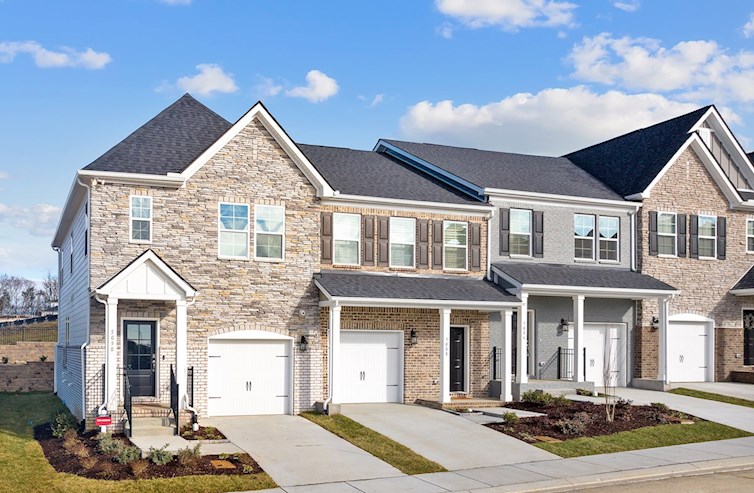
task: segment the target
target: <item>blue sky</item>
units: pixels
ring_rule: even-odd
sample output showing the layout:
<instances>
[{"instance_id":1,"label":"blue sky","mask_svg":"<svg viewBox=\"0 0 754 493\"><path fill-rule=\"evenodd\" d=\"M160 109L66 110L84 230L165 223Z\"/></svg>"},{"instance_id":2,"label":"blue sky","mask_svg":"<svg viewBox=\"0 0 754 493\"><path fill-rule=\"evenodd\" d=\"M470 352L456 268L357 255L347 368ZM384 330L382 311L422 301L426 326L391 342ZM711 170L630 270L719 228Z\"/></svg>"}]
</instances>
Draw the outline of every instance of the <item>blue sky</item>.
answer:
<instances>
[{"instance_id":1,"label":"blue sky","mask_svg":"<svg viewBox=\"0 0 754 493\"><path fill-rule=\"evenodd\" d=\"M232 122L260 98L297 142L370 149L380 136L546 155L561 154L708 104L717 104L747 150L754 150L754 2L731 0L713 4L708 1L560 0L265 1L155 0L70 1L0 0L0 261L0 272L39 279L56 270L56 258L48 245L76 170L89 163L187 91Z\"/></svg>"}]
</instances>

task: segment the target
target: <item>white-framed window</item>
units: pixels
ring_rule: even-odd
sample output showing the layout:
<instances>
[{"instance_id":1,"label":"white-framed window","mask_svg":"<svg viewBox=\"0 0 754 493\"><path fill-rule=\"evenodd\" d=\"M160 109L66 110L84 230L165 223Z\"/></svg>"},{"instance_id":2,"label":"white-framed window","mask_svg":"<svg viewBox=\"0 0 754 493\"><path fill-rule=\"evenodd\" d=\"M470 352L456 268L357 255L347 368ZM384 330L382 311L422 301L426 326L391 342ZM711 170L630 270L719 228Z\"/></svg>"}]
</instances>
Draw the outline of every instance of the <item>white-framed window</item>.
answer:
<instances>
[{"instance_id":1,"label":"white-framed window","mask_svg":"<svg viewBox=\"0 0 754 493\"><path fill-rule=\"evenodd\" d=\"M531 251L532 243L531 239L532 235L532 210L510 209L510 221L509 246L511 255L531 256Z\"/></svg>"},{"instance_id":2,"label":"white-framed window","mask_svg":"<svg viewBox=\"0 0 754 493\"><path fill-rule=\"evenodd\" d=\"M595 215L574 214L574 258L578 259L595 260L594 246L595 242Z\"/></svg>"},{"instance_id":3,"label":"white-framed window","mask_svg":"<svg viewBox=\"0 0 754 493\"><path fill-rule=\"evenodd\" d=\"M698 253L700 258L716 258L717 254L716 250L717 240L717 216L702 215L698 215Z\"/></svg>"},{"instance_id":4,"label":"white-framed window","mask_svg":"<svg viewBox=\"0 0 754 493\"><path fill-rule=\"evenodd\" d=\"M361 230L361 218L360 214L337 213L333 213L333 263L340 265L360 265Z\"/></svg>"},{"instance_id":5,"label":"white-framed window","mask_svg":"<svg viewBox=\"0 0 754 493\"><path fill-rule=\"evenodd\" d=\"M754 253L754 219L746 219L746 253Z\"/></svg>"},{"instance_id":6,"label":"white-framed window","mask_svg":"<svg viewBox=\"0 0 754 493\"><path fill-rule=\"evenodd\" d=\"M389 256L389 263L390 267L415 267L416 221L414 218L396 217L389 218L389 239L390 243Z\"/></svg>"},{"instance_id":7,"label":"white-framed window","mask_svg":"<svg viewBox=\"0 0 754 493\"><path fill-rule=\"evenodd\" d=\"M599 251L599 260L608 261L619 261L619 236L620 222L618 217L600 216L598 223Z\"/></svg>"},{"instance_id":8,"label":"white-framed window","mask_svg":"<svg viewBox=\"0 0 754 493\"><path fill-rule=\"evenodd\" d=\"M131 242L148 243L152 241L152 198L148 196L130 196L130 238Z\"/></svg>"},{"instance_id":9,"label":"white-framed window","mask_svg":"<svg viewBox=\"0 0 754 493\"><path fill-rule=\"evenodd\" d=\"M658 255L676 256L677 252L677 216L675 213L661 212L657 212Z\"/></svg>"},{"instance_id":10,"label":"white-framed window","mask_svg":"<svg viewBox=\"0 0 754 493\"><path fill-rule=\"evenodd\" d=\"M468 252L467 254L468 232L468 223L457 221L443 221L443 237L444 253L443 257L444 265L444 269L453 270L467 270Z\"/></svg>"},{"instance_id":11,"label":"white-framed window","mask_svg":"<svg viewBox=\"0 0 754 493\"><path fill-rule=\"evenodd\" d=\"M218 256L224 258L248 258L249 242L249 207L247 204L225 203L219 203L218 208Z\"/></svg>"},{"instance_id":12,"label":"white-framed window","mask_svg":"<svg viewBox=\"0 0 754 493\"><path fill-rule=\"evenodd\" d=\"M283 206L255 205L255 210L254 214L255 222L255 257L259 259L280 260L284 258L285 238L285 210Z\"/></svg>"}]
</instances>

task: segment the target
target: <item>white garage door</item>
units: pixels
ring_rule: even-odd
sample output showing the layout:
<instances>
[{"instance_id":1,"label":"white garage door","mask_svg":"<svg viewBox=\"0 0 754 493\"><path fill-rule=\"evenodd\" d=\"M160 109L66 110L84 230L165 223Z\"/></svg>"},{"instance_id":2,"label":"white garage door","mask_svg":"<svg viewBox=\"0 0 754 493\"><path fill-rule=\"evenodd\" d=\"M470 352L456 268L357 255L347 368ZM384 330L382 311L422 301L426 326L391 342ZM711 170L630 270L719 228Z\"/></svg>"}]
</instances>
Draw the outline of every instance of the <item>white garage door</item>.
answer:
<instances>
[{"instance_id":1,"label":"white garage door","mask_svg":"<svg viewBox=\"0 0 754 493\"><path fill-rule=\"evenodd\" d=\"M402 402L402 349L403 333L394 331L368 331L341 331L341 351L342 371L341 375L342 391L342 402L350 403Z\"/></svg>"},{"instance_id":2,"label":"white garage door","mask_svg":"<svg viewBox=\"0 0 754 493\"><path fill-rule=\"evenodd\" d=\"M668 323L668 380L678 382L694 382L707 380L707 372L709 351L708 330L708 324L700 322L672 322Z\"/></svg>"},{"instance_id":3,"label":"white garage door","mask_svg":"<svg viewBox=\"0 0 754 493\"><path fill-rule=\"evenodd\" d=\"M213 416L282 414L290 414L290 387L291 376L290 353L290 342L286 340L210 340L208 352L209 356L208 371L208 415Z\"/></svg>"},{"instance_id":4,"label":"white garage door","mask_svg":"<svg viewBox=\"0 0 754 493\"><path fill-rule=\"evenodd\" d=\"M626 386L625 373L626 365L625 324L596 324L586 323L584 327L584 343L586 356L585 363L586 380L594 382L595 386L601 387L605 385L605 372L609 372L610 378L609 386Z\"/></svg>"}]
</instances>

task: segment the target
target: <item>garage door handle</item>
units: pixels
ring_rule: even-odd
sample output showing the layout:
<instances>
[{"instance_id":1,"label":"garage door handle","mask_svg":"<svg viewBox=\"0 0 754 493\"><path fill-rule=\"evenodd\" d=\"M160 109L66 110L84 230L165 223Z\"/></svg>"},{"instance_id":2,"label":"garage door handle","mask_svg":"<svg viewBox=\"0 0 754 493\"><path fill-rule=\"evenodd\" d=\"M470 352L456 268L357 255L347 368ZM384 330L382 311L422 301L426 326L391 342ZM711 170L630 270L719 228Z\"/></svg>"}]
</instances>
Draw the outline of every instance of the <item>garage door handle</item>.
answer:
<instances>
[{"instance_id":1,"label":"garage door handle","mask_svg":"<svg viewBox=\"0 0 754 493\"><path fill-rule=\"evenodd\" d=\"M682 363L683 363L684 359L684 355L679 355L679 362Z\"/></svg>"},{"instance_id":2,"label":"garage door handle","mask_svg":"<svg viewBox=\"0 0 754 493\"><path fill-rule=\"evenodd\" d=\"M252 383L251 381L247 381L246 384L246 391L251 391L252 387Z\"/></svg>"}]
</instances>

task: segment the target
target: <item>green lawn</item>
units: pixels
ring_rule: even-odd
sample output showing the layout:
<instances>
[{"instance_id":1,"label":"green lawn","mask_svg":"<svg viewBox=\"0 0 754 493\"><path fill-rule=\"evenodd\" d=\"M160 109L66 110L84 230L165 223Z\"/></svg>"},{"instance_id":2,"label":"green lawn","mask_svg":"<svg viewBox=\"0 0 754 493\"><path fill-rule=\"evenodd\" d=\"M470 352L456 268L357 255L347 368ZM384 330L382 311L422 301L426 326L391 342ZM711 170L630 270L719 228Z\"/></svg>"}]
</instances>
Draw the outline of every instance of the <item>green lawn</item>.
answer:
<instances>
[{"instance_id":1,"label":"green lawn","mask_svg":"<svg viewBox=\"0 0 754 493\"><path fill-rule=\"evenodd\" d=\"M402 472L411 475L447 471L442 466L425 458L401 444L342 415L327 416L315 413L302 413L302 416L319 425L325 429L393 466Z\"/></svg>"},{"instance_id":2,"label":"green lawn","mask_svg":"<svg viewBox=\"0 0 754 493\"><path fill-rule=\"evenodd\" d=\"M684 388L677 388L669 391L670 393L720 402L754 408L754 401L719 394Z\"/></svg>"},{"instance_id":3,"label":"green lawn","mask_svg":"<svg viewBox=\"0 0 754 493\"><path fill-rule=\"evenodd\" d=\"M117 493L123 492L144 493L181 492L202 493L239 491L270 488L277 486L267 474L228 476L189 476L180 478L122 481L92 480L69 474L56 473L46 460L40 446L33 438L33 426L50 421L50 417L63 406L57 397L49 393L28 393L22 394L0 393L0 492L36 492Z\"/></svg>"},{"instance_id":4,"label":"green lawn","mask_svg":"<svg viewBox=\"0 0 754 493\"><path fill-rule=\"evenodd\" d=\"M620 432L615 434L589 438L578 438L556 443L537 443L535 446L564 458L610 453L700 442L746 437L753 435L747 432L716 423L705 421L699 421L692 425L672 424L641 428L632 431Z\"/></svg>"}]
</instances>

